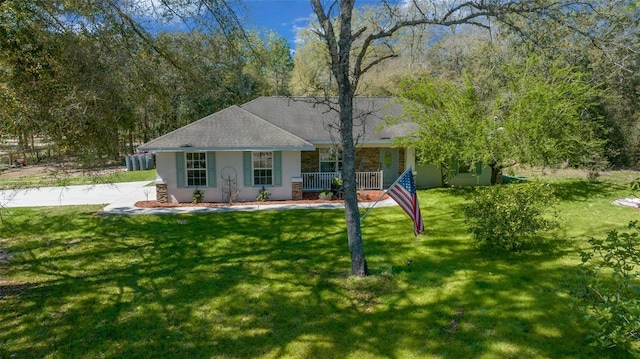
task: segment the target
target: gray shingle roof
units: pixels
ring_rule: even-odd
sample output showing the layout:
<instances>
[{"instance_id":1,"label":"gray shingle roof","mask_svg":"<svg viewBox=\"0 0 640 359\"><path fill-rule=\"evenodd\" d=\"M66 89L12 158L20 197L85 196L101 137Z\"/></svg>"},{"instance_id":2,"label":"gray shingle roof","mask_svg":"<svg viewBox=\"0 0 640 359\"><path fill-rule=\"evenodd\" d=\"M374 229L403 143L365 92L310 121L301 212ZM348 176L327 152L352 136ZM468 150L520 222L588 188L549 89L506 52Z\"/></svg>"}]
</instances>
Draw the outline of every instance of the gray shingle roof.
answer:
<instances>
[{"instance_id":1,"label":"gray shingle roof","mask_svg":"<svg viewBox=\"0 0 640 359\"><path fill-rule=\"evenodd\" d=\"M218 151L247 150L313 150L315 145L326 144L339 141L337 106L331 104L335 99L292 98L287 97L261 97L240 106L232 106L139 146L138 151L214 150ZM385 126L384 117L388 115L397 116L403 111L400 105L390 105L391 98L354 98L354 137L359 136L362 143L385 143L396 137L409 135L411 129L409 125Z\"/></svg>"}]
</instances>

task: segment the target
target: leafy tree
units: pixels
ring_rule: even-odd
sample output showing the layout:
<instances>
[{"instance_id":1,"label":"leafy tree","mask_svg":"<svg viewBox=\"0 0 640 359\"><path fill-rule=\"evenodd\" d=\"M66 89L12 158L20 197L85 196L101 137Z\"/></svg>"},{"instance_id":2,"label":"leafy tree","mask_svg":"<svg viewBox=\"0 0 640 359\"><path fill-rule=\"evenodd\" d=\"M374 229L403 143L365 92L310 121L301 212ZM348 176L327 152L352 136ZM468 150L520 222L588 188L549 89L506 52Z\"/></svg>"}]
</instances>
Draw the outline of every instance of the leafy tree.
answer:
<instances>
[{"instance_id":1,"label":"leafy tree","mask_svg":"<svg viewBox=\"0 0 640 359\"><path fill-rule=\"evenodd\" d=\"M545 59L573 67L584 73L589 82L601 84L608 95L601 99L603 122L607 130L606 134L605 155L609 162L618 166L632 166L640 161L640 154L637 150L640 140L638 88L639 84L638 59L640 40L638 36L638 1L612 1L606 0L594 2L591 10L567 18L545 19L523 23L521 32L512 34L512 45L516 52L516 56L528 56L533 52ZM561 19L563 26L558 26Z\"/></svg>"},{"instance_id":2,"label":"leafy tree","mask_svg":"<svg viewBox=\"0 0 640 359\"><path fill-rule=\"evenodd\" d=\"M640 147L640 89L640 39L637 35L640 30L640 24L637 16L640 5L637 1L604 1L601 6L600 27L601 31L597 33L597 48L591 50L588 54L588 65L592 69L594 79L605 84L608 95L603 102L603 107L606 114L605 121L608 130L607 156L611 162L619 166L633 166L640 162L640 152L636 149Z\"/></svg>"},{"instance_id":3,"label":"leafy tree","mask_svg":"<svg viewBox=\"0 0 640 359\"><path fill-rule=\"evenodd\" d=\"M3 50L0 56L1 60L6 66L8 75L5 79L5 88L23 104L18 108L13 107L13 113L5 113L6 127L11 134L18 137L23 147L27 147L27 139L38 135L53 140L63 149L68 149L81 156L98 151L109 157L117 153L117 136L114 136L113 126L127 116L128 110L121 95L120 82L116 77L118 67L122 65L114 55L97 41L97 37L109 35L99 31L93 33L55 32L39 22L40 18L33 14L2 12L0 17L4 19L15 17L21 18L13 27L4 26Z\"/></svg>"},{"instance_id":4,"label":"leafy tree","mask_svg":"<svg viewBox=\"0 0 640 359\"><path fill-rule=\"evenodd\" d=\"M79 2L37 0L28 2L10 0L0 3L0 70L4 76L0 77L0 126L6 135L18 137L25 151L36 135L56 145L62 153L88 164L99 164L116 159L123 152L133 152L136 144L174 129L232 104L245 102L261 95L283 93L291 66L289 50L284 40L272 35L267 45L256 33L246 33L239 28L239 20L225 1L202 0L149 2L145 0L118 2L110 0ZM161 32L165 20L174 23L182 20L184 31ZM154 21L153 33L140 22L150 18Z\"/></svg>"},{"instance_id":5,"label":"leafy tree","mask_svg":"<svg viewBox=\"0 0 640 359\"><path fill-rule=\"evenodd\" d=\"M429 79L407 80L399 90L399 101L404 107L403 117L391 121L413 121L419 125L417 130L409 136L397 142L404 145L416 148L416 155L422 162L440 164L446 169L455 161L472 164L477 161L477 156L485 152L486 147L484 142L489 138L493 126L487 115L487 110L484 110L469 76L465 76L461 86L439 79Z\"/></svg>"},{"instance_id":6,"label":"leafy tree","mask_svg":"<svg viewBox=\"0 0 640 359\"><path fill-rule=\"evenodd\" d=\"M276 35L275 33L271 32L268 36L268 40L266 44L266 61L265 68L266 76L272 84L272 92L277 96L284 96L289 95L289 82L292 70L294 65L289 45L285 39Z\"/></svg>"},{"instance_id":7,"label":"leafy tree","mask_svg":"<svg viewBox=\"0 0 640 359\"><path fill-rule=\"evenodd\" d=\"M298 96L333 96L337 93L334 79L329 67L329 57L325 46L320 40L311 30L306 29L301 31L300 36L302 43L296 47L296 51L290 86L292 94Z\"/></svg>"},{"instance_id":8,"label":"leafy tree","mask_svg":"<svg viewBox=\"0 0 640 359\"><path fill-rule=\"evenodd\" d=\"M636 221L631 221L628 226L629 232L610 231L605 239L589 238L590 249L580 252L582 262L570 288L579 310L588 324L591 333L590 338L596 345L605 348L619 346L625 348L637 356L640 355L640 295L640 258L639 254L640 246L639 228Z\"/></svg>"},{"instance_id":9,"label":"leafy tree","mask_svg":"<svg viewBox=\"0 0 640 359\"><path fill-rule=\"evenodd\" d=\"M400 141L404 146L414 146L421 162L440 164L446 171L452 162L459 161L469 164L482 163L492 167L492 183L499 182L501 170L517 163L550 166L566 163L573 165L584 165L602 156L603 141L599 136L599 122L598 103L601 93L597 87L585 82L583 74L570 67L561 67L556 64L543 64L536 57L524 62L503 67L503 83L491 92L485 89L478 91L468 74L463 77L463 85L437 79L427 78L406 81L400 91L398 100L405 108L404 115L395 120L411 121L418 124L418 130Z\"/></svg>"},{"instance_id":10,"label":"leafy tree","mask_svg":"<svg viewBox=\"0 0 640 359\"><path fill-rule=\"evenodd\" d=\"M584 73L570 66L561 66L556 63L543 64L536 57L525 63L508 67L506 71L508 75L506 92L502 93L498 99L495 112L504 129L509 145L509 156L517 162L544 166L557 165L565 162L571 165L587 165L602 157L603 140L601 138L601 115L599 104L603 94L598 84L589 83Z\"/></svg>"}]
</instances>

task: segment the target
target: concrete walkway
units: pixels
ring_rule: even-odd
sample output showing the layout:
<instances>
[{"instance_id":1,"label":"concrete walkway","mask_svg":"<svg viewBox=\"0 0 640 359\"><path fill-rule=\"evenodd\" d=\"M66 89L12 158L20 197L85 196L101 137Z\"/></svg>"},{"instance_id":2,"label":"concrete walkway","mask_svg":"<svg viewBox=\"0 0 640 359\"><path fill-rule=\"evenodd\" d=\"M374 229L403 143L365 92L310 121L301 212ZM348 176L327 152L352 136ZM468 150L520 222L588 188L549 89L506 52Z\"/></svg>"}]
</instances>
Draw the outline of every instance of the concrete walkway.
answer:
<instances>
[{"instance_id":1,"label":"concrete walkway","mask_svg":"<svg viewBox=\"0 0 640 359\"><path fill-rule=\"evenodd\" d=\"M256 205L215 206L207 207L174 207L152 208L139 208L134 206L135 202L156 199L155 187L147 185L153 182L143 181L108 184L59 187L47 187L28 189L0 191L0 207L28 207L105 204L104 211L108 213L121 214L157 214L190 213L224 212L237 211L276 210L305 209L335 209L344 208L344 203L292 204L272 204ZM379 202L375 207L386 206L392 206L396 204L391 198ZM374 202L363 202L358 204L362 208L369 208Z\"/></svg>"},{"instance_id":2,"label":"concrete walkway","mask_svg":"<svg viewBox=\"0 0 640 359\"><path fill-rule=\"evenodd\" d=\"M270 210L314 209L339 209L344 208L344 203L329 203L307 204L270 204L266 204L262 205L244 205L222 206L207 206L177 207L149 208L141 208L130 205L120 206L116 204L111 204L105 207L104 211L109 213L126 214L161 214L184 213L199 213L222 212L245 211ZM391 198L378 202L375 207L390 206L397 205ZM362 202L358 204L360 208L368 208L372 206L374 202Z\"/></svg>"},{"instance_id":3,"label":"concrete walkway","mask_svg":"<svg viewBox=\"0 0 640 359\"><path fill-rule=\"evenodd\" d=\"M147 185L153 182L147 181L140 182L132 182L92 185L80 185L60 187L47 187L13 190L6 190L0 191L0 205L4 207L30 207L76 205L106 204L124 206L132 206L135 202L143 200L155 200L155 188Z\"/></svg>"},{"instance_id":4,"label":"concrete walkway","mask_svg":"<svg viewBox=\"0 0 640 359\"><path fill-rule=\"evenodd\" d=\"M627 207L636 208L640 209L640 198L624 198L622 199L618 199L611 202L615 205L623 206Z\"/></svg>"}]
</instances>

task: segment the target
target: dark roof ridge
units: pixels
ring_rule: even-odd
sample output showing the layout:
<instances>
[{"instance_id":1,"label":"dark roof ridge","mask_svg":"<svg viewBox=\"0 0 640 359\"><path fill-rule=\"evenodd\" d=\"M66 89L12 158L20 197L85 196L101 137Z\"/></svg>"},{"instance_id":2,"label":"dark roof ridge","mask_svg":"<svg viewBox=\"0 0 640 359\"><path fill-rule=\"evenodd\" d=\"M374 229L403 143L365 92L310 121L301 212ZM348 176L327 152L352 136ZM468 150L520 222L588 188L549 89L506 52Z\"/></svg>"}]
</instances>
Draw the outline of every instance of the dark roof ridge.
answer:
<instances>
[{"instance_id":1,"label":"dark roof ridge","mask_svg":"<svg viewBox=\"0 0 640 359\"><path fill-rule=\"evenodd\" d=\"M234 105L229 107L237 107L241 110L247 114L252 116L261 121L279 130L284 132L289 135L299 140L307 143L312 146L313 146L310 142L294 134L267 120L245 109L240 106Z\"/></svg>"}]
</instances>

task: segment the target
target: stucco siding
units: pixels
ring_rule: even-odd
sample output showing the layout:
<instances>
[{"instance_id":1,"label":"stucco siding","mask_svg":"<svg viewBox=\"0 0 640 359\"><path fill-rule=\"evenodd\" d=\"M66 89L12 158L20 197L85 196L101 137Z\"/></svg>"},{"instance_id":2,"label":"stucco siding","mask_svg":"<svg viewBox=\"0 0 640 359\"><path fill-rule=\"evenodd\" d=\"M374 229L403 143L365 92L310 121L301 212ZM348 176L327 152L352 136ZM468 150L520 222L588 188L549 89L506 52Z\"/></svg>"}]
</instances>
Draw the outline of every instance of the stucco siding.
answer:
<instances>
[{"instance_id":1,"label":"stucco siding","mask_svg":"<svg viewBox=\"0 0 640 359\"><path fill-rule=\"evenodd\" d=\"M203 202L222 202L228 200L223 194L224 183L228 178L222 178L222 173L235 173L235 181L238 192L237 201L255 201L262 186L244 186L243 161L243 152L215 152L216 160L216 187L210 188L197 188L203 192ZM156 155L158 179L167 184L168 201L191 202L195 187L178 188L176 158L176 152L161 152ZM282 186L264 186L270 194L270 200L282 200L291 199L292 193L292 178L300 176L300 152L294 151L283 151L282 156Z\"/></svg>"},{"instance_id":2,"label":"stucco siding","mask_svg":"<svg viewBox=\"0 0 640 359\"><path fill-rule=\"evenodd\" d=\"M417 164L416 169L417 173L416 178L416 187L422 189L442 187L442 173L438 165L426 164ZM490 185L491 168L487 166L484 166L480 174L472 173L463 173L452 176L447 183L450 186L481 186Z\"/></svg>"},{"instance_id":3,"label":"stucco siding","mask_svg":"<svg viewBox=\"0 0 640 359\"><path fill-rule=\"evenodd\" d=\"M270 195L269 200L287 200L292 198L292 178L301 176L301 168L300 166L301 160L299 151L282 151L282 186L265 186L265 188ZM262 188L262 186L258 186L246 187L243 185L244 181L244 177L242 171L242 166L240 166L240 170L238 175L239 181L239 187L242 187L239 194L238 201L255 201L258 194ZM242 154L241 152L235 152L240 158ZM242 164L242 159L240 159L238 163Z\"/></svg>"},{"instance_id":4,"label":"stucco siding","mask_svg":"<svg viewBox=\"0 0 640 359\"><path fill-rule=\"evenodd\" d=\"M416 187L419 189L424 189L442 187L442 175L441 171L439 167L431 164L424 164L426 165L417 164L415 169L417 173L415 178L416 182Z\"/></svg>"},{"instance_id":5,"label":"stucco siding","mask_svg":"<svg viewBox=\"0 0 640 359\"><path fill-rule=\"evenodd\" d=\"M461 186L459 187L468 186L481 186L490 185L491 173L491 168L488 166L484 166L480 174L474 173L464 173L458 174L454 176L450 179L448 184L451 186Z\"/></svg>"},{"instance_id":6,"label":"stucco siding","mask_svg":"<svg viewBox=\"0 0 640 359\"><path fill-rule=\"evenodd\" d=\"M175 174L176 168L175 153L171 152L156 152L156 157L157 179L161 180L167 184L167 189L176 188L177 186L177 178Z\"/></svg>"}]
</instances>

